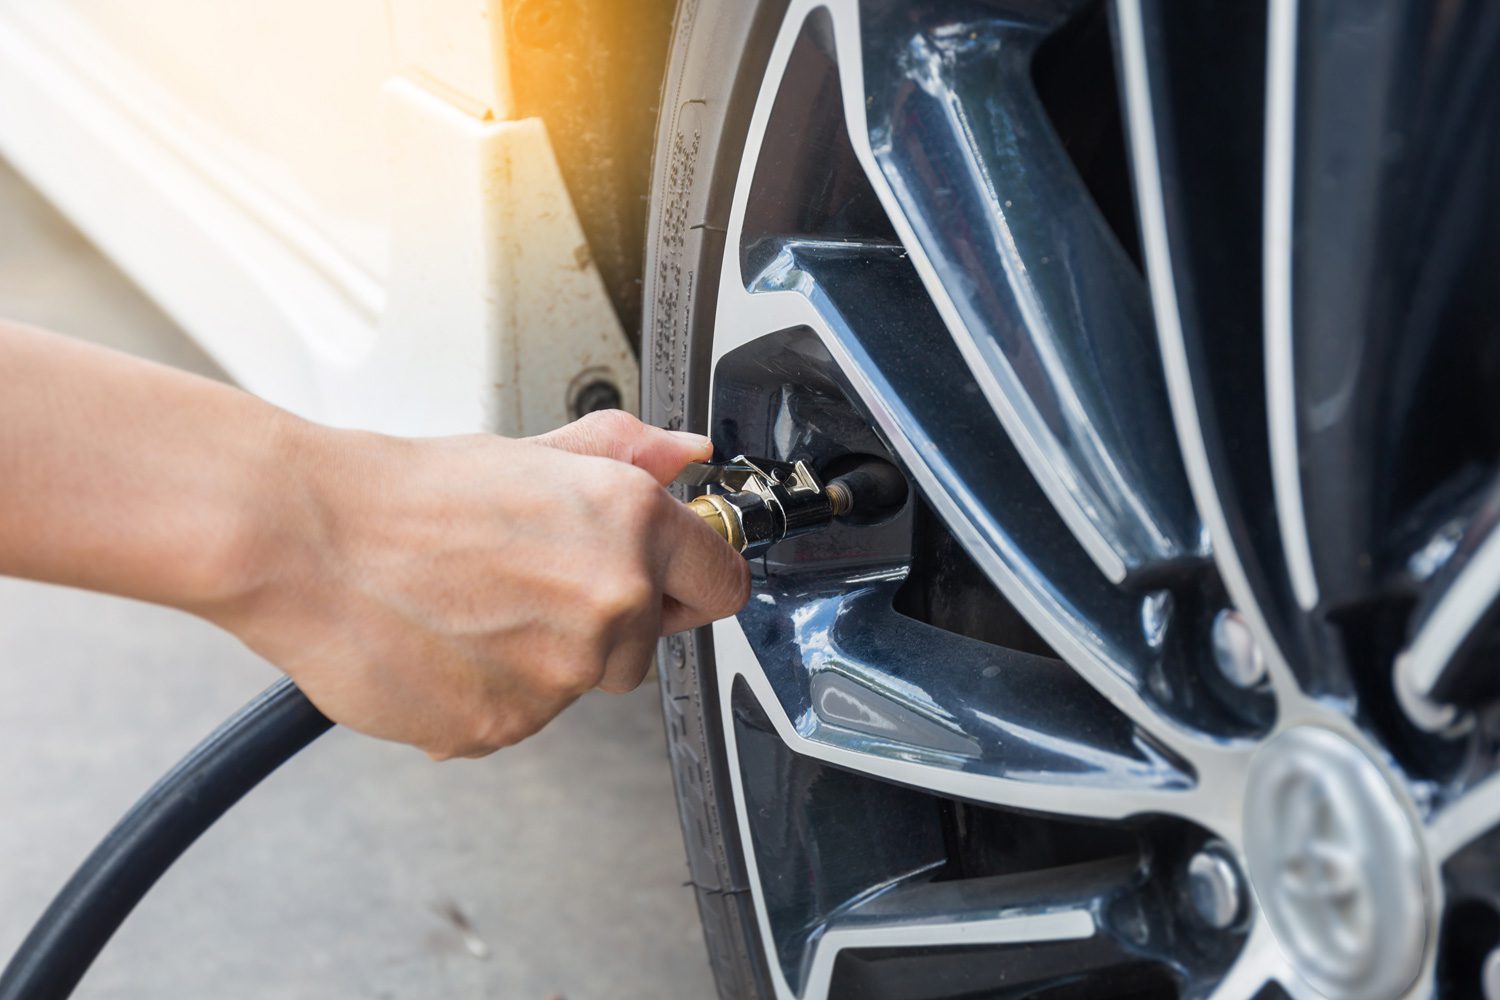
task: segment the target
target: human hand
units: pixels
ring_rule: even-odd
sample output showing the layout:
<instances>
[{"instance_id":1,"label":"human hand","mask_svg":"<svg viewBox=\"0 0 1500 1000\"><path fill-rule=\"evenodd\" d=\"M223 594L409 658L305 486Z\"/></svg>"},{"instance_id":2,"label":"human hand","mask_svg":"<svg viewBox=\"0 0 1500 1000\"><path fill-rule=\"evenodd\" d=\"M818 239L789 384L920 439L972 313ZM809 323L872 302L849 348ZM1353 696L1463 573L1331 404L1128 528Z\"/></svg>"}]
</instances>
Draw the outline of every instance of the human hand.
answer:
<instances>
[{"instance_id":1,"label":"human hand","mask_svg":"<svg viewBox=\"0 0 1500 1000\"><path fill-rule=\"evenodd\" d=\"M522 441L484 435L414 441L306 426L291 453L292 501L248 553L254 583L235 599L201 610L289 674L323 712L351 729L417 746L436 758L482 756L532 735L587 690L627 691L641 683L658 637L734 614L749 596L745 561L663 488L688 462L709 457L708 440L649 427L621 411L596 413L548 435Z\"/></svg>"}]
</instances>

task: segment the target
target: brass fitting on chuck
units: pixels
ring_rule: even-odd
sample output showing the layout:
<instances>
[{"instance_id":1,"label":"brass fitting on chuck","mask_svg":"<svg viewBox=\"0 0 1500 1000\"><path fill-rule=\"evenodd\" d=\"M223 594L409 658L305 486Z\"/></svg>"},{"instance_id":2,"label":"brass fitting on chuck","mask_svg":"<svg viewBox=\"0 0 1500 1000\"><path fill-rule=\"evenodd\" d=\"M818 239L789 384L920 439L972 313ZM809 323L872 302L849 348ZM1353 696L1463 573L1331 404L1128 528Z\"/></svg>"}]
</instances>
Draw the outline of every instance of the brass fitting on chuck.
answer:
<instances>
[{"instance_id":1,"label":"brass fitting on chuck","mask_svg":"<svg viewBox=\"0 0 1500 1000\"><path fill-rule=\"evenodd\" d=\"M787 463L741 456L728 463L694 463L677 480L688 485L713 487L718 490L690 500L688 505L730 545L749 558L760 555L774 543L828 525L833 519L833 508L815 471L805 462Z\"/></svg>"},{"instance_id":2,"label":"brass fitting on chuck","mask_svg":"<svg viewBox=\"0 0 1500 1000\"><path fill-rule=\"evenodd\" d=\"M745 541L738 514L724 496L719 494L706 494L689 501L687 505L727 543L738 551L744 551Z\"/></svg>"},{"instance_id":3,"label":"brass fitting on chuck","mask_svg":"<svg viewBox=\"0 0 1500 1000\"><path fill-rule=\"evenodd\" d=\"M807 461L791 463L741 456L727 463L692 463L678 479L679 483L711 490L687 502L689 507L731 546L749 558L760 555L776 542L822 528L858 509L863 513L895 512L906 501L907 487L903 475L890 463L869 456L825 486Z\"/></svg>"}]
</instances>

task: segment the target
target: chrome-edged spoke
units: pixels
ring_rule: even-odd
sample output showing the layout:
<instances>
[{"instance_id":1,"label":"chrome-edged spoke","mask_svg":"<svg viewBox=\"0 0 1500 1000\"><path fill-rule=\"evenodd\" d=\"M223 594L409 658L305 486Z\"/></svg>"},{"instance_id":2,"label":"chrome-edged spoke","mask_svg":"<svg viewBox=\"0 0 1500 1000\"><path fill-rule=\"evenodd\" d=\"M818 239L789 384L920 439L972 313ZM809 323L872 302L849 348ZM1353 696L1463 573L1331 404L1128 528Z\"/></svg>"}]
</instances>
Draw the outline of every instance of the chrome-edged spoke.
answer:
<instances>
[{"instance_id":1,"label":"chrome-edged spoke","mask_svg":"<svg viewBox=\"0 0 1500 1000\"><path fill-rule=\"evenodd\" d=\"M1132 858L1121 857L1039 871L961 882L914 881L889 888L852 907L832 925L818 945L807 987L809 996L824 996L838 950L883 949L887 962L905 962L905 979L943 977L976 993L990 986L1018 996L1067 983L1092 984L1099 993L1128 990L1143 957L1128 929L1112 926L1112 913L1126 908L1140 876ZM982 970L964 969L964 953L983 945L1000 946L987 961L994 982L986 983Z\"/></svg>"},{"instance_id":2,"label":"chrome-edged spoke","mask_svg":"<svg viewBox=\"0 0 1500 1000\"><path fill-rule=\"evenodd\" d=\"M780 737L794 752L875 777L997 806L1072 817L1119 819L1145 813L1206 814L1193 776L1141 739L1131 725L1060 664L942 633L889 611L889 580L830 590L822 601L798 594L795 619L787 621L772 601L751 609L736 623L716 625L715 642L743 662L748 655L760 668L742 674ZM919 635L927 651L932 659L905 663L889 654L905 632ZM787 654L771 662L758 650L783 650Z\"/></svg>"},{"instance_id":3,"label":"chrome-edged spoke","mask_svg":"<svg viewBox=\"0 0 1500 1000\"><path fill-rule=\"evenodd\" d=\"M1172 454L1150 446L1171 428L1150 330L1149 306L1134 267L1092 202L1050 124L1029 73L1035 45L1065 12L1049 11L1042 22L1027 23L1024 12L954 25L921 25L894 9L867 4L843 17L838 42L851 140L930 297L1028 469L1085 551L1112 582L1159 565L1203 557L1201 534L1180 466Z\"/></svg>"},{"instance_id":4,"label":"chrome-edged spoke","mask_svg":"<svg viewBox=\"0 0 1500 1000\"><path fill-rule=\"evenodd\" d=\"M1026 495L1033 486L1016 454L994 435L995 418L986 406L961 405L964 399L926 397L905 381L910 375L961 377L962 361L941 332L900 249L800 242L792 244L755 281L753 293L725 285L720 292L737 317L764 331L767 322L812 328L848 380L850 393L861 402L927 498L1004 596L1069 666L1154 739L1185 760L1204 782L1236 772L1248 747L1211 740L1167 712L1148 693L1147 684L1164 652L1140 629L1143 602L1116 591L1087 571L1086 556L1070 544L1043 497ZM1019 524L1006 521L1005 513L1026 515ZM969 462L961 469L952 458L967 453ZM1005 497L1004 508L990 504L986 497ZM744 342L731 334L724 343Z\"/></svg>"},{"instance_id":5,"label":"chrome-edged spoke","mask_svg":"<svg viewBox=\"0 0 1500 1000\"><path fill-rule=\"evenodd\" d=\"M1440 865L1481 837L1500 826L1500 773L1483 780L1435 813L1427 822L1427 841L1429 853Z\"/></svg>"},{"instance_id":6,"label":"chrome-edged spoke","mask_svg":"<svg viewBox=\"0 0 1500 1000\"><path fill-rule=\"evenodd\" d=\"M1022 946L1007 965L1005 985L1014 989L1047 985L1046 979L1056 980L1060 967L1085 978L1124 964L1128 953L1109 942L1110 931L1100 918L1104 903L1127 885L1134 870L1128 858L1036 872L957 882L933 882L919 878L893 886L855 904L833 921L816 946L804 993L808 997L826 997L839 951L860 949L923 950L991 945ZM1071 962L1056 955L1041 968L1025 958L1029 947L1073 943Z\"/></svg>"},{"instance_id":7,"label":"chrome-edged spoke","mask_svg":"<svg viewBox=\"0 0 1500 1000\"><path fill-rule=\"evenodd\" d=\"M1177 438L1197 506L1212 541L1212 552L1228 593L1256 639L1283 716L1297 713L1305 696L1264 611L1262 598L1266 585L1253 586L1239 538L1231 529L1225 499L1235 491L1222 491L1219 472L1211 461L1205 426L1216 424L1202 399L1204 388L1196 385L1178 289L1179 278L1163 188L1160 139L1143 4L1138 0L1117 0L1115 11L1128 127L1148 279Z\"/></svg>"},{"instance_id":8,"label":"chrome-edged spoke","mask_svg":"<svg viewBox=\"0 0 1500 1000\"><path fill-rule=\"evenodd\" d=\"M1413 616L1410 643L1396 662L1397 689L1413 703L1407 707L1414 721L1423 728L1442 729L1452 725L1456 714L1447 706L1462 694L1466 676L1491 674L1493 666L1486 657L1475 655L1500 615L1500 500L1500 485L1492 485L1473 513L1463 523L1441 557L1442 563L1428 582L1424 597Z\"/></svg>"},{"instance_id":9,"label":"chrome-edged spoke","mask_svg":"<svg viewBox=\"0 0 1500 1000\"><path fill-rule=\"evenodd\" d=\"M741 766L731 772L737 802L756 848L745 858L752 883L766 887L757 901L764 931L793 930L791 939L782 936L772 973L781 994L815 1000L828 996L832 967L843 950L883 950L889 959L923 961L934 949L983 946L1028 945L1018 951L989 950L977 957L992 972L1000 962L1001 986L1045 985L1098 975L1100 983L1148 963L1170 966L1174 957L1154 947L1182 933L1178 911L1158 904L1172 894L1170 877L1154 880L1146 872L1150 863L1170 867L1163 859L1142 853L1144 842L1130 835L1111 840L1112 850L1083 861L978 876L947 873L936 853L942 844L920 820L929 792L945 790L925 781L902 788L900 774L867 774L792 732L758 674L739 674L720 668L720 690L735 692L722 702L722 723ZM780 866L789 856L804 864L859 837L873 807L904 831L899 849L871 847L871 865L889 875L844 902L837 893L851 891L846 879L841 889L801 890L795 880L763 881L762 865ZM1222 942L1193 960L1221 970L1232 961L1242 936L1230 930ZM844 828L820 833L803 829L810 815L826 814L843 817ZM724 621L715 625L716 643L731 656L740 652L730 640L736 624ZM878 792L878 807L850 797L850 787L868 787ZM1032 954L1042 944L1072 941L1079 945ZM1198 972L1198 978L1217 978L1215 971ZM1093 822L1072 830L1099 829ZM964 957L952 958L962 973ZM814 934L807 918L819 921ZM828 762L838 770L819 771Z\"/></svg>"},{"instance_id":10,"label":"chrome-edged spoke","mask_svg":"<svg viewBox=\"0 0 1500 1000\"><path fill-rule=\"evenodd\" d=\"M917 922L901 919L861 926L832 925L819 941L802 996L811 1000L828 996L837 960L841 952L868 949L929 949L1008 945L1023 946L1089 941L1096 932L1094 916L1086 907L1040 909L1035 912L989 917L976 916L969 919L946 919Z\"/></svg>"},{"instance_id":11,"label":"chrome-edged spoke","mask_svg":"<svg viewBox=\"0 0 1500 1000\"><path fill-rule=\"evenodd\" d=\"M1493 309L1494 199L1495 94L1500 85L1500 12L1491 4L1458 2L1441 10L1416 4L1374 8L1358 0L1335 0L1303 8L1296 0L1272 0L1270 8L1264 262L1268 410L1274 483L1287 569L1301 609L1333 619L1406 595L1394 594L1411 538L1442 522L1479 468L1492 474L1497 453L1481 407L1469 412L1449 401L1492 389L1480 375L1495 331L1481 317Z\"/></svg>"}]
</instances>

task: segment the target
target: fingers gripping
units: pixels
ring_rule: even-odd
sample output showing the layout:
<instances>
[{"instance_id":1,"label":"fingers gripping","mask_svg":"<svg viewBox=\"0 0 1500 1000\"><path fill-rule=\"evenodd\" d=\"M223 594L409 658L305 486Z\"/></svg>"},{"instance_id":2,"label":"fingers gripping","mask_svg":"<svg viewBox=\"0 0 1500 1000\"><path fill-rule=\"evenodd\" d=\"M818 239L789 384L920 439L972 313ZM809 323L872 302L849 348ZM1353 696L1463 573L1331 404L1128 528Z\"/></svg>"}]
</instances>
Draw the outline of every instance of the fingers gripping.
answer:
<instances>
[{"instance_id":1,"label":"fingers gripping","mask_svg":"<svg viewBox=\"0 0 1500 1000\"><path fill-rule=\"evenodd\" d=\"M663 602L661 629L663 635L697 627L737 613L748 600L750 589L749 568L743 557L726 543L694 513L674 500L662 514L663 523L661 536L669 547L665 555L663 590L668 600Z\"/></svg>"},{"instance_id":2,"label":"fingers gripping","mask_svg":"<svg viewBox=\"0 0 1500 1000\"><path fill-rule=\"evenodd\" d=\"M672 481L689 462L707 460L713 452L709 438L693 433L667 430L647 425L625 411L609 410L592 413L570 424L532 439L536 443L578 454L602 457L629 463L645 470L663 485Z\"/></svg>"}]
</instances>

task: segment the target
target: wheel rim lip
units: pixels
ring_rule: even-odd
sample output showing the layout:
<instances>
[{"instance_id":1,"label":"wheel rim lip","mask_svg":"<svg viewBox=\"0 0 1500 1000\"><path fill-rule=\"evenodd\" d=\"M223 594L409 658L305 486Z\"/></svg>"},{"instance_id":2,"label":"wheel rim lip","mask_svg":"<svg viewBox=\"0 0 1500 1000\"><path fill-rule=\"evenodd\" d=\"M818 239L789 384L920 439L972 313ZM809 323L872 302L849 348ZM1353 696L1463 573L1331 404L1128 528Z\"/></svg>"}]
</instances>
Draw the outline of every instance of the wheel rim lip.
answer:
<instances>
[{"instance_id":1,"label":"wheel rim lip","mask_svg":"<svg viewBox=\"0 0 1500 1000\"><path fill-rule=\"evenodd\" d=\"M1419 876L1426 928L1415 974L1401 988L1431 976L1436 950L1436 914L1442 911L1442 885L1436 853L1426 849L1427 828L1405 780L1381 748L1349 718L1338 700L1308 696L1291 682L1284 659L1259 614L1258 602L1251 600L1238 611L1251 617L1248 625L1261 641L1261 654L1275 665L1268 672L1279 699L1278 719L1264 738L1246 745L1224 747L1217 755L1204 748L1205 758L1219 762L1200 779L1216 784L1224 780L1231 788L1215 797L1216 802L1233 803L1196 819L1225 840L1242 857L1249 838L1244 829L1245 801L1261 750L1292 731L1314 727L1350 744L1392 790L1404 828L1412 831L1418 847L1414 864ZM721 267L718 309L722 311L746 293L734 245L743 225L745 196L764 137L766 110L777 89L769 69L751 123L744 160L737 180L729 230L731 251L726 253ZM770 941L770 926L759 890L759 876L749 829L744 823L745 800L737 765L738 760L727 696L720 698L726 744L730 752L730 771L754 900L763 938ZM786 26L801 23L814 9L837 7L837 0L793 0L771 61L778 81L796 32ZM753 682L758 672L754 651L738 666L732 656L716 655L722 693L740 676ZM870 156L858 107L847 104L846 110L855 147L867 172L878 172ZM715 649L732 646L736 638L750 648L742 630L732 621L714 625ZM785 303L787 326L799 325L807 307L803 301ZM713 338L711 371L737 343ZM1215 548L1222 572L1233 589L1233 574L1222 562L1235 559L1232 547ZM773 956L768 963L780 994L793 996ZM1259 924L1265 911L1252 877L1252 922ZM854 55L856 68L844 72L857 77L858 48L839 42L839 61ZM779 705L758 693L762 706L780 727ZM1298 959L1283 946L1283 955L1294 970ZM1122 17L1126 17L1135 0L1121 0ZM1192 388L1184 369L1181 390L1191 395ZM848 360L835 353L836 361L845 366ZM904 241L911 239L910 231L900 231ZM814 963L823 963L825 956L816 954ZM1315 977L1301 977L1316 987ZM1277 978L1272 969L1267 979ZM806 995L814 995L810 984Z\"/></svg>"}]
</instances>

